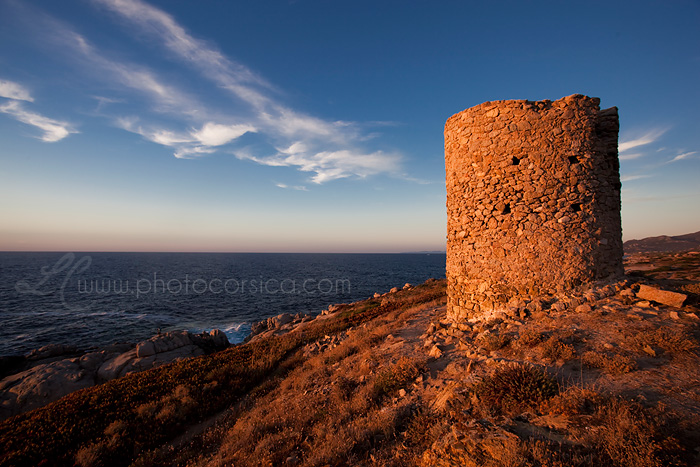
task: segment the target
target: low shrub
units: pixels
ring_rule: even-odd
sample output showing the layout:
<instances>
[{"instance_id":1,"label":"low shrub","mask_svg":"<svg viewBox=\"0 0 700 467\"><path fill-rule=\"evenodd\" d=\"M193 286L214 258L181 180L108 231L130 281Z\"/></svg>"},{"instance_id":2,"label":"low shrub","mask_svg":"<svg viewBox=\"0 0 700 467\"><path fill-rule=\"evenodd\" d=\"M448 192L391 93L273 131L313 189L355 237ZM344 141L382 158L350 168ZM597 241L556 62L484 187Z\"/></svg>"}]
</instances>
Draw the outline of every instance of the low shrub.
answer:
<instances>
[{"instance_id":1,"label":"low shrub","mask_svg":"<svg viewBox=\"0 0 700 467\"><path fill-rule=\"evenodd\" d=\"M528 329L521 333L517 341L518 345L522 347L534 347L540 344L542 342L543 334L532 329Z\"/></svg>"},{"instance_id":2,"label":"low shrub","mask_svg":"<svg viewBox=\"0 0 700 467\"><path fill-rule=\"evenodd\" d=\"M616 375L628 373L637 369L637 365L635 360L629 357L619 354L612 354L612 355L591 351L587 351L582 356L582 363L587 366L600 369L609 374Z\"/></svg>"},{"instance_id":3,"label":"low shrub","mask_svg":"<svg viewBox=\"0 0 700 467\"><path fill-rule=\"evenodd\" d=\"M679 443L670 433L661 417L646 409L637 403L617 398L613 398L600 406L594 415L593 422L599 427L592 435L592 440L604 456L608 456L613 465L624 467L657 467L673 465L680 465L679 458L681 451Z\"/></svg>"},{"instance_id":4,"label":"low shrub","mask_svg":"<svg viewBox=\"0 0 700 467\"><path fill-rule=\"evenodd\" d=\"M507 365L499 367L492 373L474 387L474 393L484 406L497 414L514 415L526 410L535 410L544 401L556 395L558 391L558 383L541 369L530 365Z\"/></svg>"},{"instance_id":5,"label":"low shrub","mask_svg":"<svg viewBox=\"0 0 700 467\"><path fill-rule=\"evenodd\" d=\"M543 358L553 361L562 361L566 362L575 358L576 354L574 347L561 341L558 337L552 336L542 344L541 349Z\"/></svg>"},{"instance_id":6,"label":"low shrub","mask_svg":"<svg viewBox=\"0 0 700 467\"><path fill-rule=\"evenodd\" d=\"M641 352L647 346L660 348L670 353L685 353L690 352L698 348L698 342L688 333L684 330L676 328L671 328L661 327L650 331L644 331L640 332L631 339L632 346Z\"/></svg>"},{"instance_id":7,"label":"low shrub","mask_svg":"<svg viewBox=\"0 0 700 467\"><path fill-rule=\"evenodd\" d=\"M404 387L410 382L417 378L421 371L423 364L402 356L397 363L387 368L383 369L379 372L375 381L373 391L374 399L379 399Z\"/></svg>"},{"instance_id":8,"label":"low shrub","mask_svg":"<svg viewBox=\"0 0 700 467\"><path fill-rule=\"evenodd\" d=\"M482 336L478 338L477 343L482 349L489 351L493 351L498 350L503 348L509 344L511 339L508 335L504 334L496 333L489 333Z\"/></svg>"}]
</instances>

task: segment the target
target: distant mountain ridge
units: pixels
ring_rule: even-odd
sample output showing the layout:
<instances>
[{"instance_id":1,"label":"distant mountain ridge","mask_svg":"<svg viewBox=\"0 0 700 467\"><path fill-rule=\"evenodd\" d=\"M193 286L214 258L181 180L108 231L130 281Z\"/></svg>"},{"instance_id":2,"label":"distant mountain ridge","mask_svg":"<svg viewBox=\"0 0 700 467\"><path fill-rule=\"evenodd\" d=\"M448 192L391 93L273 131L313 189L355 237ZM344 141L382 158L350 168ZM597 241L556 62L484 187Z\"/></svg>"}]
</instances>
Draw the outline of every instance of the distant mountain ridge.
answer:
<instances>
[{"instance_id":1,"label":"distant mountain ridge","mask_svg":"<svg viewBox=\"0 0 700 467\"><path fill-rule=\"evenodd\" d=\"M698 248L700 247L700 230L699 232L676 236L663 236L649 237L638 240L629 240L623 244L625 254L626 253L662 252L673 251L680 251Z\"/></svg>"}]
</instances>

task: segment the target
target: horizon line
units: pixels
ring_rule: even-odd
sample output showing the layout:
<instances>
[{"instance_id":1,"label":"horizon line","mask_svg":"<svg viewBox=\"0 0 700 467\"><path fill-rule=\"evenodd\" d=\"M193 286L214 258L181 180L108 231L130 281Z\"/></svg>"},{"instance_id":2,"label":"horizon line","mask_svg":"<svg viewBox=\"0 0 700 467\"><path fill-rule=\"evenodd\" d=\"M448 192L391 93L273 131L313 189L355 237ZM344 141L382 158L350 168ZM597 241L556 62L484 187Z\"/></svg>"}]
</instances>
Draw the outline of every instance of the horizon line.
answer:
<instances>
[{"instance_id":1,"label":"horizon line","mask_svg":"<svg viewBox=\"0 0 700 467\"><path fill-rule=\"evenodd\" d=\"M172 253L195 254L199 253L210 254L446 254L446 250L420 250L412 251L390 252L379 251L371 252L355 251L351 252L347 251L328 252L310 251L208 251L186 251L182 250L164 251L142 250L104 250L100 251L96 250L0 250L0 253L96 253L164 253L168 254Z\"/></svg>"}]
</instances>

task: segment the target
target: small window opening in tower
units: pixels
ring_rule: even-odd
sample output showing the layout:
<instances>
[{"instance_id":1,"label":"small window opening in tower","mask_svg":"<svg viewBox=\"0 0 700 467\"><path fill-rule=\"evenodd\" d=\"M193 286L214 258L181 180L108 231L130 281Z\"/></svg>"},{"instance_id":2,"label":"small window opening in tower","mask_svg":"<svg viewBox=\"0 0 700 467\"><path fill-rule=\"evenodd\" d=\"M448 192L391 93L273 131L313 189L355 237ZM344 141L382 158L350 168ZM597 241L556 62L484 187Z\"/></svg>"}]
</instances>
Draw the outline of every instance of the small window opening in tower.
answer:
<instances>
[{"instance_id":1,"label":"small window opening in tower","mask_svg":"<svg viewBox=\"0 0 700 467\"><path fill-rule=\"evenodd\" d=\"M568 159L569 163L573 165L574 164L576 164L580 162L577 156L569 156Z\"/></svg>"},{"instance_id":2,"label":"small window opening in tower","mask_svg":"<svg viewBox=\"0 0 700 467\"><path fill-rule=\"evenodd\" d=\"M520 159L517 157L513 156L512 159L512 164L515 165L519 165L520 163Z\"/></svg>"},{"instance_id":3,"label":"small window opening in tower","mask_svg":"<svg viewBox=\"0 0 700 467\"><path fill-rule=\"evenodd\" d=\"M571 206L573 212L580 212L581 210L581 204L579 203L573 203Z\"/></svg>"},{"instance_id":4,"label":"small window opening in tower","mask_svg":"<svg viewBox=\"0 0 700 467\"><path fill-rule=\"evenodd\" d=\"M507 214L511 213L511 209L510 204L505 204L505 207L503 209L502 214Z\"/></svg>"}]
</instances>

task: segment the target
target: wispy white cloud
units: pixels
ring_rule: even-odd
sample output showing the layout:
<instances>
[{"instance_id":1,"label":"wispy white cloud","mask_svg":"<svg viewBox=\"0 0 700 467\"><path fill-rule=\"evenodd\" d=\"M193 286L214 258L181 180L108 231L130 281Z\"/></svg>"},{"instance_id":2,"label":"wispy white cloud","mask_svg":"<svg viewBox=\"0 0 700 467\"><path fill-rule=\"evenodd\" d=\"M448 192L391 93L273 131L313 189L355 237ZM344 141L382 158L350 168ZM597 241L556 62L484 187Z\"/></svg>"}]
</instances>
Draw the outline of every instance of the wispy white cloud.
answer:
<instances>
[{"instance_id":1,"label":"wispy white cloud","mask_svg":"<svg viewBox=\"0 0 700 467\"><path fill-rule=\"evenodd\" d=\"M118 127L139 135L149 141L172 149L175 157L197 157L223 150L226 145L238 143L235 151L238 157L266 165L291 167L310 174L311 182L320 183L341 178L370 176L383 173L402 178L401 157L398 153L382 151L365 147L376 136L366 126L387 126L381 122L374 124L321 119L284 105L279 101L279 92L263 78L244 65L226 56L211 43L192 36L168 13L141 0L90 0L95 4L114 14L139 32L134 36L161 45L167 52L165 58L175 58L215 85L214 89L190 88L184 89L165 79L152 69L101 50L67 24L35 9L30 19L41 38L41 46L50 46L67 57L81 72L111 86L114 91L110 98L98 98L97 112L102 116L113 119ZM238 105L217 106L203 105L196 95L210 91L228 93ZM115 109L107 105L117 102L124 103L120 111L138 105L138 117L114 116ZM242 149L238 140L243 134L255 132L261 144ZM286 148L273 153L263 152L265 147ZM60 136L57 129L53 137Z\"/></svg>"},{"instance_id":2,"label":"wispy white cloud","mask_svg":"<svg viewBox=\"0 0 700 467\"><path fill-rule=\"evenodd\" d=\"M255 132L256 128L251 125L245 124L224 125L212 122L208 122L199 130L191 133L194 138L202 144L206 146L220 146L228 143L248 132Z\"/></svg>"},{"instance_id":3,"label":"wispy white cloud","mask_svg":"<svg viewBox=\"0 0 700 467\"><path fill-rule=\"evenodd\" d=\"M628 154L620 154L619 159L623 161L626 160L632 160L640 158L644 156L644 154L642 153L632 153Z\"/></svg>"},{"instance_id":4,"label":"wispy white cloud","mask_svg":"<svg viewBox=\"0 0 700 467\"><path fill-rule=\"evenodd\" d=\"M126 100L119 98L113 98L101 96L92 96L97 102L96 111L100 111L106 106L112 104L117 104L124 103Z\"/></svg>"},{"instance_id":5,"label":"wispy white cloud","mask_svg":"<svg viewBox=\"0 0 700 467\"><path fill-rule=\"evenodd\" d=\"M318 183L349 177L365 177L381 173L400 174L401 155L359 148L356 143L370 140L377 135L363 133L355 123L320 119L287 107L274 98L273 88L268 82L245 66L227 57L212 45L191 35L169 14L141 0L91 0L94 4L104 7L137 28L139 33L157 41L169 52L242 102L248 104L247 113L242 109L237 109L239 119L248 122L235 128L218 124L203 128L198 132L190 132L185 137L186 141L175 141L173 135L159 136L153 132L140 133L152 141L169 146L177 145L180 151L209 148L219 141L229 141L238 137L241 131L254 129L273 146L286 148L273 155L255 154L250 150L236 150L237 157L265 165L294 167L301 171L313 173L311 181ZM152 94L164 97L172 92L162 92L154 85L147 86ZM142 87L149 82L148 77L131 73ZM196 139L199 146L191 144L190 138ZM128 77L124 75L124 81L130 83Z\"/></svg>"},{"instance_id":6,"label":"wispy white cloud","mask_svg":"<svg viewBox=\"0 0 700 467\"><path fill-rule=\"evenodd\" d=\"M280 188L285 189L290 189L300 191L308 191L308 187L299 185L293 186L292 186L282 183L276 183L275 185Z\"/></svg>"},{"instance_id":7,"label":"wispy white cloud","mask_svg":"<svg viewBox=\"0 0 700 467\"><path fill-rule=\"evenodd\" d=\"M167 49L220 85L250 104L260 108L269 103L269 99L257 90L255 86L270 88L268 83L245 66L226 57L219 51L204 41L193 37L166 12L139 0L92 0L95 4L100 5L116 13L138 27L143 32L160 40Z\"/></svg>"},{"instance_id":8,"label":"wispy white cloud","mask_svg":"<svg viewBox=\"0 0 700 467\"><path fill-rule=\"evenodd\" d=\"M678 155L673 158L666 163L673 163L682 160L691 158L691 157L697 153L697 151L694 151L690 152L686 152Z\"/></svg>"},{"instance_id":9,"label":"wispy white cloud","mask_svg":"<svg viewBox=\"0 0 700 467\"><path fill-rule=\"evenodd\" d=\"M179 113L189 117L206 114L202 105L197 100L181 89L163 82L152 70L137 64L111 59L105 54L101 52L84 37L57 20L46 19L46 23L51 25L55 40L64 47L78 54L76 58L85 62L85 67L91 74L99 74L102 79L118 83L127 88L137 91L149 99L154 105L154 110L163 113Z\"/></svg>"},{"instance_id":10,"label":"wispy white cloud","mask_svg":"<svg viewBox=\"0 0 700 467\"><path fill-rule=\"evenodd\" d=\"M652 177L650 176L652 175L643 174L639 174L635 175L621 176L621 182L627 182L635 180L643 179Z\"/></svg>"},{"instance_id":11,"label":"wispy white cloud","mask_svg":"<svg viewBox=\"0 0 700 467\"><path fill-rule=\"evenodd\" d=\"M8 99L19 100L33 102L34 100L29 91L23 86L18 83L12 81L6 80L0 80L0 96Z\"/></svg>"},{"instance_id":12,"label":"wispy white cloud","mask_svg":"<svg viewBox=\"0 0 700 467\"><path fill-rule=\"evenodd\" d=\"M0 112L7 114L21 122L35 127L41 130L43 134L39 139L45 142L56 142L61 140L73 133L78 133L72 129L69 123L49 118L37 113L26 110L23 106L20 101L12 100L0 106Z\"/></svg>"},{"instance_id":13,"label":"wispy white cloud","mask_svg":"<svg viewBox=\"0 0 700 467\"><path fill-rule=\"evenodd\" d=\"M227 144L248 132L254 132L255 128L248 125L224 125L211 122L207 122L199 129L191 129L187 132L177 132L162 128L153 128L141 125L136 118L121 118L116 121L118 126L127 131L138 134L152 142L175 149L174 154L176 158L191 158L216 152L218 146Z\"/></svg>"},{"instance_id":14,"label":"wispy white cloud","mask_svg":"<svg viewBox=\"0 0 700 467\"><path fill-rule=\"evenodd\" d=\"M620 142L618 145L618 151L621 153L637 147L650 144L654 142L660 138L667 130L665 129L654 129L637 138Z\"/></svg>"},{"instance_id":15,"label":"wispy white cloud","mask_svg":"<svg viewBox=\"0 0 700 467\"><path fill-rule=\"evenodd\" d=\"M362 178L380 173L390 172L398 164L399 156L378 151L370 153L353 152L349 150L325 151L314 153L301 152L291 153L286 150L269 157L257 157L242 151L236 152L236 156L242 159L247 159L264 165L280 167L282 166L295 167L304 172L315 172L310 181L318 184L338 179L356 176Z\"/></svg>"}]
</instances>

